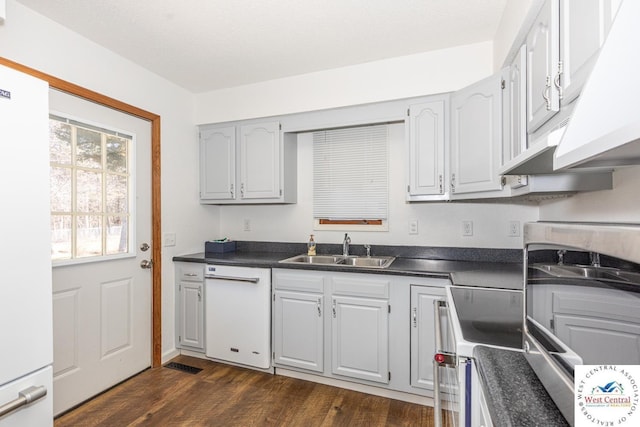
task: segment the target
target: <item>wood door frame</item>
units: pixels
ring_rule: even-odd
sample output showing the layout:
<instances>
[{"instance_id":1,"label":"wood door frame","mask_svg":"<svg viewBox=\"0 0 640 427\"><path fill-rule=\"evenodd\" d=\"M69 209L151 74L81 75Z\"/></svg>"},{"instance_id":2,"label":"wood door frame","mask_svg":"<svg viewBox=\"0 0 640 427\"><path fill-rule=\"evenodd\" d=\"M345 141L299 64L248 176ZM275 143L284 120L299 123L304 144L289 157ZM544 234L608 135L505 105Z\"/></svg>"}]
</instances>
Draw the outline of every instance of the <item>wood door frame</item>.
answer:
<instances>
[{"instance_id":1,"label":"wood door frame","mask_svg":"<svg viewBox=\"0 0 640 427\"><path fill-rule=\"evenodd\" d=\"M152 367L160 366L162 354L161 325L162 316L161 307L162 270L161 259L161 240L161 145L161 117L154 113L149 112L53 76L23 65L0 56L0 64L48 82L50 87L90 101L149 121L151 125L151 180L152 192L151 196L152 222L152 258L153 262L152 279Z\"/></svg>"}]
</instances>

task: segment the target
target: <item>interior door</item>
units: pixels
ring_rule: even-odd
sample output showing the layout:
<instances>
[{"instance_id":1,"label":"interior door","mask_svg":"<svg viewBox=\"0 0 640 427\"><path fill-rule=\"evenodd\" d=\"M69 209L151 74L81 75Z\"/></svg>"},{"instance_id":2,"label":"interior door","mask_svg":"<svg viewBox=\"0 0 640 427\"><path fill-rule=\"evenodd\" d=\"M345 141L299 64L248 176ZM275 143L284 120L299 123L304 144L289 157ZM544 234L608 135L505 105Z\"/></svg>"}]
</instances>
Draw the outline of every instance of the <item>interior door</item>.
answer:
<instances>
[{"instance_id":1,"label":"interior door","mask_svg":"<svg viewBox=\"0 0 640 427\"><path fill-rule=\"evenodd\" d=\"M50 95L50 113L92 124L95 128L117 129L132 137L128 152L129 224L126 251L115 256L98 258L84 257L75 260L54 262L53 275L54 375L54 413L58 414L151 366L151 310L152 276L150 268L141 268L141 262L151 260L151 138L149 122L57 91L51 90ZM72 198L90 198L91 194L79 193ZM103 195L102 203L108 203L109 194ZM72 233L80 233L78 224ZM79 180L80 172L71 179Z\"/></svg>"}]
</instances>

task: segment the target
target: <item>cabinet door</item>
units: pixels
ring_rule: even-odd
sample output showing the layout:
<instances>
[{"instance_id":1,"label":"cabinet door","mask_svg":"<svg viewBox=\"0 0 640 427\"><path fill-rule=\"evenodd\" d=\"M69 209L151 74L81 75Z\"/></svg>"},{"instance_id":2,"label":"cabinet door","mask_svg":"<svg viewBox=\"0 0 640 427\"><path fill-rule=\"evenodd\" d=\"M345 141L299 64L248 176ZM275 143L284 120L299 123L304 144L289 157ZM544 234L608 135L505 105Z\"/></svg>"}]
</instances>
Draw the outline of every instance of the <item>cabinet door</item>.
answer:
<instances>
[{"instance_id":1,"label":"cabinet door","mask_svg":"<svg viewBox=\"0 0 640 427\"><path fill-rule=\"evenodd\" d=\"M202 294L204 285L200 282L185 282L179 283L180 309L179 344L182 348L186 346L199 349L204 349L204 320L203 301Z\"/></svg>"},{"instance_id":2,"label":"cabinet door","mask_svg":"<svg viewBox=\"0 0 640 427\"><path fill-rule=\"evenodd\" d=\"M424 286L411 286L411 386L425 389L433 390L433 359L436 351L434 322L435 312L434 301L444 299L444 289ZM440 315L443 343L444 348L449 348L448 322L445 310L440 310Z\"/></svg>"},{"instance_id":3,"label":"cabinet door","mask_svg":"<svg viewBox=\"0 0 640 427\"><path fill-rule=\"evenodd\" d=\"M497 171L501 165L502 153L502 104L501 75L497 74L452 94L451 103L452 114L451 121L451 173L450 185L452 194L457 194L498 190L502 189L502 180Z\"/></svg>"},{"instance_id":4,"label":"cabinet door","mask_svg":"<svg viewBox=\"0 0 640 427\"><path fill-rule=\"evenodd\" d=\"M260 199L279 198L281 194L281 151L279 123L274 122L243 126L240 129L240 199Z\"/></svg>"},{"instance_id":5,"label":"cabinet door","mask_svg":"<svg viewBox=\"0 0 640 427\"><path fill-rule=\"evenodd\" d=\"M528 133L532 133L544 123L556 114L560 110L559 94L554 85L558 74L559 52L559 0L547 0L534 22L531 30L526 39L527 59L527 77L526 81L527 89L527 123Z\"/></svg>"},{"instance_id":6,"label":"cabinet door","mask_svg":"<svg viewBox=\"0 0 640 427\"><path fill-rule=\"evenodd\" d=\"M204 200L232 200L236 198L236 187L235 178L236 170L235 166L236 158L235 150L236 146L236 140L235 127L224 127L226 128L209 129L201 131L200 138L200 198Z\"/></svg>"},{"instance_id":7,"label":"cabinet door","mask_svg":"<svg viewBox=\"0 0 640 427\"><path fill-rule=\"evenodd\" d=\"M594 65L600 48L603 44L621 0L561 0L560 19L560 38L561 72L561 103L569 103L578 96Z\"/></svg>"},{"instance_id":8,"label":"cabinet door","mask_svg":"<svg viewBox=\"0 0 640 427\"><path fill-rule=\"evenodd\" d=\"M283 365L306 369L323 373L324 333L323 298L322 294L281 291L275 291L274 320L274 340L275 364Z\"/></svg>"},{"instance_id":9,"label":"cabinet door","mask_svg":"<svg viewBox=\"0 0 640 427\"><path fill-rule=\"evenodd\" d=\"M385 384L389 382L388 353L388 302L384 300L335 296L332 299L332 373L339 375L372 381Z\"/></svg>"},{"instance_id":10,"label":"cabinet door","mask_svg":"<svg viewBox=\"0 0 640 427\"><path fill-rule=\"evenodd\" d=\"M503 116L503 164L516 157L527 149L526 110L526 46L523 45L511 64L503 73L503 106L502 110Z\"/></svg>"},{"instance_id":11,"label":"cabinet door","mask_svg":"<svg viewBox=\"0 0 640 427\"><path fill-rule=\"evenodd\" d=\"M445 100L439 100L410 106L409 113L409 195L444 195L445 139Z\"/></svg>"}]
</instances>

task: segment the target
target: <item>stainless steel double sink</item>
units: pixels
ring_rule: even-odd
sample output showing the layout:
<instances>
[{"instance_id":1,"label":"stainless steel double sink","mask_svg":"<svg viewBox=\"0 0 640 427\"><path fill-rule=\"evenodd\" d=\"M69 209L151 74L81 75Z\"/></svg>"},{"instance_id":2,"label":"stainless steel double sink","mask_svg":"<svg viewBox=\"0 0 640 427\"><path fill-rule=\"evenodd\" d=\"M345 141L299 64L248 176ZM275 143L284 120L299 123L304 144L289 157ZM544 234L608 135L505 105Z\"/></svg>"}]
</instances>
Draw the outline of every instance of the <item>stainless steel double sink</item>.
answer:
<instances>
[{"instance_id":1,"label":"stainless steel double sink","mask_svg":"<svg viewBox=\"0 0 640 427\"><path fill-rule=\"evenodd\" d=\"M329 265L346 266L372 268L387 268L395 259L395 257L385 256L353 256L331 255L306 255L299 255L279 261L281 263L316 265Z\"/></svg>"}]
</instances>

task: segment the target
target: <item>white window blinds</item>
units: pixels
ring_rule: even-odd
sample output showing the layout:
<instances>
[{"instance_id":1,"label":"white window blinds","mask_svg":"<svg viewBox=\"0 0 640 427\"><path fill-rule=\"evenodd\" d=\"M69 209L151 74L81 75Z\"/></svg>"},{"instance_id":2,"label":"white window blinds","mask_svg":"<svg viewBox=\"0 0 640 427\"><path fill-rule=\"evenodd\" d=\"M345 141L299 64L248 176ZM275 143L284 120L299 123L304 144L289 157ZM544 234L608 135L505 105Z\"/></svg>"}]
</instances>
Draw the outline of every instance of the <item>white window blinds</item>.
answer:
<instances>
[{"instance_id":1,"label":"white window blinds","mask_svg":"<svg viewBox=\"0 0 640 427\"><path fill-rule=\"evenodd\" d=\"M378 219L387 219L388 213L388 142L386 125L377 125L313 132L314 191L314 218L338 220Z\"/></svg>"}]
</instances>

